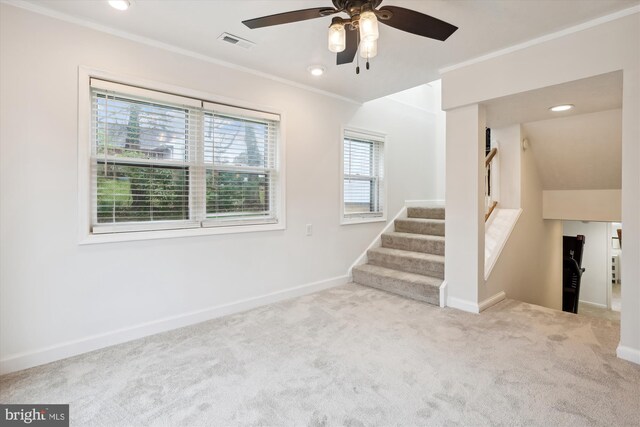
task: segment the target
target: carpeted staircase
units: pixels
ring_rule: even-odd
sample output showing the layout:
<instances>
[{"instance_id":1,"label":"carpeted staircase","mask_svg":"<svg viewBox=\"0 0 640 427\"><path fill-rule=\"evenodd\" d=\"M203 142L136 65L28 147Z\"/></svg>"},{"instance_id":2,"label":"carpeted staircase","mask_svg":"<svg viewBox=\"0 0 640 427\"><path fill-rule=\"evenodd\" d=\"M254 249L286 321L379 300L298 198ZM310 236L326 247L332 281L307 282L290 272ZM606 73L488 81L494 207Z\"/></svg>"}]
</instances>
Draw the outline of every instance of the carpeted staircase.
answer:
<instances>
[{"instance_id":1,"label":"carpeted staircase","mask_svg":"<svg viewBox=\"0 0 640 427\"><path fill-rule=\"evenodd\" d=\"M394 220L395 231L382 234L382 246L367 251L368 264L353 267L353 281L357 283L436 305L440 305L440 287L444 278L444 255L445 209L441 208L409 207L407 211L407 218Z\"/></svg>"}]
</instances>

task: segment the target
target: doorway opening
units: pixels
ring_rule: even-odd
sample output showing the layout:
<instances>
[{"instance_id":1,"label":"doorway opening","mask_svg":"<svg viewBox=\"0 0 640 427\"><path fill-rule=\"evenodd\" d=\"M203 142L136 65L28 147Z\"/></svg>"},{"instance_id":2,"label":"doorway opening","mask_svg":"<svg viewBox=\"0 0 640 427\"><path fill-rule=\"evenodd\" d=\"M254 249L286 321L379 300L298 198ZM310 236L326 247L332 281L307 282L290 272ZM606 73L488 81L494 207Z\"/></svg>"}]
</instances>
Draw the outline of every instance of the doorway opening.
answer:
<instances>
[{"instance_id":1,"label":"doorway opening","mask_svg":"<svg viewBox=\"0 0 640 427\"><path fill-rule=\"evenodd\" d=\"M567 310L578 314L618 321L620 317L621 303L621 283L620 269L622 254L618 232L622 234L622 223L584 221L563 221L563 236L564 244L563 265L569 265L566 258L575 252L575 262L580 270L577 286L574 279L573 290L567 288L567 283L571 278L565 275L572 272L564 268L563 275L563 308L571 306L575 310ZM574 302L572 292L576 293Z\"/></svg>"}]
</instances>

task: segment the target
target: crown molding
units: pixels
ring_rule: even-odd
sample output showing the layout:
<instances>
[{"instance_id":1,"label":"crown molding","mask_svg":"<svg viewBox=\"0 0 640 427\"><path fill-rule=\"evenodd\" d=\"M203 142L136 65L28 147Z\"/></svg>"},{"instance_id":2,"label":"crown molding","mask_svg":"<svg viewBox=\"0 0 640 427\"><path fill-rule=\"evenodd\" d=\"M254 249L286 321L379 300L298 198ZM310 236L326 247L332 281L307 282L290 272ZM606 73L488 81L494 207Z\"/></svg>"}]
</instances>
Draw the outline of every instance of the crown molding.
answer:
<instances>
[{"instance_id":1,"label":"crown molding","mask_svg":"<svg viewBox=\"0 0 640 427\"><path fill-rule=\"evenodd\" d=\"M640 4L632 7L609 14L591 20L559 31L551 33L502 49L455 64L438 69L440 75L462 68L479 63L502 56L534 46L575 33L609 22L638 13L640 13Z\"/></svg>"},{"instance_id":2,"label":"crown molding","mask_svg":"<svg viewBox=\"0 0 640 427\"><path fill-rule=\"evenodd\" d=\"M217 65L270 80L293 87L358 105L364 104L357 100L301 83L251 68L224 61L208 55L186 49L170 44L146 37L142 36L84 19L50 9L46 7L22 0L0 0L0 4L5 4L35 13L91 29L142 44L161 49Z\"/></svg>"}]
</instances>

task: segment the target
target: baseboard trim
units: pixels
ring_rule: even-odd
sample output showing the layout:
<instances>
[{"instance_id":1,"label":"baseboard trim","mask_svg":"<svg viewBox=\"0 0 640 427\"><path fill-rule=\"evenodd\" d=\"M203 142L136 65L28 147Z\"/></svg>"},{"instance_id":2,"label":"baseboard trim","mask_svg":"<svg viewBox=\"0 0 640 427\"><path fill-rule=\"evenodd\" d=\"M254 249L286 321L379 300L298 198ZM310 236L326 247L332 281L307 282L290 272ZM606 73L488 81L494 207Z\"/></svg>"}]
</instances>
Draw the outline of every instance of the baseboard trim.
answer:
<instances>
[{"instance_id":1,"label":"baseboard trim","mask_svg":"<svg viewBox=\"0 0 640 427\"><path fill-rule=\"evenodd\" d=\"M495 254L485 261L485 272L484 276L486 282L491 274L493 269L501 255L501 254L515 229L515 225L516 226L523 211L523 209L518 209L515 219L509 226L506 236L503 240L499 242L497 249L492 253ZM492 212L492 216L488 219L492 221L499 210L504 208L497 208ZM485 233L490 223L488 221L485 225Z\"/></svg>"},{"instance_id":2,"label":"baseboard trim","mask_svg":"<svg viewBox=\"0 0 640 427\"><path fill-rule=\"evenodd\" d=\"M640 364L640 349L636 349L619 344L616 350L617 357L621 359L626 360L633 363Z\"/></svg>"},{"instance_id":3,"label":"baseboard trim","mask_svg":"<svg viewBox=\"0 0 640 427\"><path fill-rule=\"evenodd\" d=\"M502 301L506 298L506 294L503 290L490 297L484 300L479 303L479 313L498 303Z\"/></svg>"},{"instance_id":4,"label":"baseboard trim","mask_svg":"<svg viewBox=\"0 0 640 427\"><path fill-rule=\"evenodd\" d=\"M447 306L458 309L463 311L477 314L502 301L506 298L506 294L503 290L490 297L478 303L454 297L447 297Z\"/></svg>"},{"instance_id":5,"label":"baseboard trim","mask_svg":"<svg viewBox=\"0 0 640 427\"><path fill-rule=\"evenodd\" d=\"M440 307L442 308L446 306L447 304L447 289L448 285L446 280L444 280L440 286L439 289L439 295Z\"/></svg>"},{"instance_id":6,"label":"baseboard trim","mask_svg":"<svg viewBox=\"0 0 640 427\"><path fill-rule=\"evenodd\" d=\"M579 305L581 304L589 306L594 307L605 309L609 309L608 308L606 304L604 304L595 303L587 301L579 300Z\"/></svg>"},{"instance_id":7,"label":"baseboard trim","mask_svg":"<svg viewBox=\"0 0 640 427\"><path fill-rule=\"evenodd\" d=\"M364 251L348 269L347 274L350 278L353 276L352 272L353 268L362 265L366 264L368 261L368 257L367 255L368 251L376 248L381 247L382 243L381 238L382 234L386 233L393 230L395 226L395 219L406 218L407 210L404 206L396 215L395 217L388 222L385 226L378 234Z\"/></svg>"},{"instance_id":8,"label":"baseboard trim","mask_svg":"<svg viewBox=\"0 0 640 427\"><path fill-rule=\"evenodd\" d=\"M18 371L122 343L152 335L203 322L209 320L245 311L265 305L313 293L348 283L350 279L349 275L344 275L291 288L259 296L170 317L75 340L29 352L12 355L0 361L0 375Z\"/></svg>"},{"instance_id":9,"label":"baseboard trim","mask_svg":"<svg viewBox=\"0 0 640 427\"><path fill-rule=\"evenodd\" d=\"M453 308L463 311L477 314L479 313L479 309L478 305L474 302L455 297L447 296L447 306Z\"/></svg>"}]
</instances>

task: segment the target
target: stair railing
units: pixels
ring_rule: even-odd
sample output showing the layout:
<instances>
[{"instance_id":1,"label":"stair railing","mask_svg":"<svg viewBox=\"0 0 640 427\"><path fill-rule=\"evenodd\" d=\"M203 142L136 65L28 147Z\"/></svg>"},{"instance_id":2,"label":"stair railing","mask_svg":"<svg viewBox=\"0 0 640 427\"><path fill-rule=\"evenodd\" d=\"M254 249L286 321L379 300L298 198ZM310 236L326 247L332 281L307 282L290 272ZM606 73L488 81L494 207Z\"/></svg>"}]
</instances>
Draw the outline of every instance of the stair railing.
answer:
<instances>
[{"instance_id":1,"label":"stair railing","mask_svg":"<svg viewBox=\"0 0 640 427\"><path fill-rule=\"evenodd\" d=\"M486 156L485 161L485 222L488 220L491 214L496 207L498 202L494 200L492 177L492 172L493 161L499 150L495 147L493 147Z\"/></svg>"}]
</instances>

